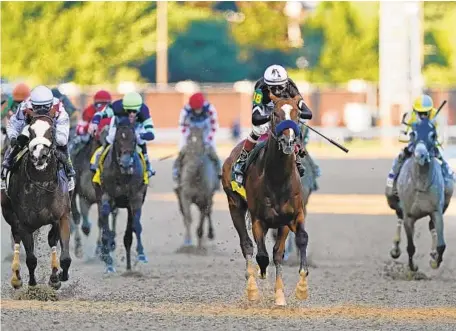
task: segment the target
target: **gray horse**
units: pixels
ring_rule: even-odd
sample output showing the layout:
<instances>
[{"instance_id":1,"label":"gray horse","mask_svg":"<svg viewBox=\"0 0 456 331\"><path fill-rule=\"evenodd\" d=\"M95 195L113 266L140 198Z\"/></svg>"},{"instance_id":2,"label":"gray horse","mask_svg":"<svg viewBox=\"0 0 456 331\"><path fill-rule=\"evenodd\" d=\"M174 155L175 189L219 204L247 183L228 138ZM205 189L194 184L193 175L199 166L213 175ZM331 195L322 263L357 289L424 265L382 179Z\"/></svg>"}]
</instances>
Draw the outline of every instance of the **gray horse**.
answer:
<instances>
[{"instance_id":1,"label":"gray horse","mask_svg":"<svg viewBox=\"0 0 456 331\"><path fill-rule=\"evenodd\" d=\"M398 217L397 227L392 249L390 253L393 258L398 258L401 253L399 246L402 225L404 225L408 241L407 250L409 257L409 267L411 271L417 271L418 267L413 262L413 256L415 252L415 247L413 241L415 221L429 215L430 219L429 226L432 237L431 257L430 266L435 269L440 266L446 246L444 239L443 220L443 215L449 205L453 190L453 180L444 178L441 166L433 155L437 137L435 127L432 120L422 119L413 125L409 150L414 154L406 160L397 178L397 196L387 196L387 200L390 207L395 210Z\"/></svg>"},{"instance_id":2,"label":"gray horse","mask_svg":"<svg viewBox=\"0 0 456 331\"><path fill-rule=\"evenodd\" d=\"M128 218L127 225L123 240L126 251L126 269L131 271L131 249L133 232L135 232L137 241L137 261L143 263L147 263L147 258L145 254L141 238L142 227L141 222L142 207L146 196L148 185L148 178L145 174L145 167L137 150L137 140L135 130L135 123L130 123L129 118L116 118L116 132L113 144L108 147L106 158L102 160L103 155L99 157L102 163L103 170L101 174L101 183L100 187L95 187L97 194L101 195L98 200L101 224L103 229L102 234L102 258L106 265L106 273L116 272L110 252L115 245L114 240L115 235L109 227L109 214L116 208L126 208L128 211Z\"/></svg>"},{"instance_id":3,"label":"gray horse","mask_svg":"<svg viewBox=\"0 0 456 331\"><path fill-rule=\"evenodd\" d=\"M204 133L204 129L193 125L190 129L185 148L185 152L182 159L181 180L181 185L176 191L181 212L182 213L186 230L184 242L184 246L188 246L192 245L192 237L190 233L190 228L192 221L190 206L195 203L198 207L200 212L200 223L197 229L198 243L198 247L202 247L203 227L205 218L208 217L208 238L212 240L214 237L213 223L211 217L213 201L213 196L217 188L219 179L213 163L205 152Z\"/></svg>"},{"instance_id":4,"label":"gray horse","mask_svg":"<svg viewBox=\"0 0 456 331\"><path fill-rule=\"evenodd\" d=\"M100 133L99 139L92 137L88 142L84 144L77 150L72 149L72 156L74 167L76 171L76 184L71 203L72 217L72 230L75 236L75 255L80 258L83 256L80 230L80 226L81 215L83 220L81 228L83 233L87 236L90 234L91 227L91 223L88 216L90 207L98 202L95 190L92 184L93 173L90 169L90 159L97 148L104 144L105 138L110 125L106 125ZM99 229L95 254L99 256L101 252L101 244L102 228L99 218L98 223ZM116 222L118 209L114 208L111 213L112 217L112 229L115 234L116 231ZM78 209L77 198L79 196L79 205L80 209Z\"/></svg>"},{"instance_id":5,"label":"gray horse","mask_svg":"<svg viewBox=\"0 0 456 331\"><path fill-rule=\"evenodd\" d=\"M51 268L52 272L49 281L49 285L56 289L60 288L61 282L69 279L68 271L71 264L71 259L69 251L70 233L70 195L68 191L68 182L55 154L54 129L54 114L46 115L36 115L32 113L28 115L33 117L30 123L29 130L30 142L27 149L23 149L16 158L16 163L11 172L8 186L6 190L2 190L1 196L2 212L6 222L10 225L15 244L12 265L13 274L10 282L15 289L22 286L19 255L20 244L22 240L26 253L26 264L29 271L29 286L36 286L35 270L37 266L37 259L35 255L34 238L33 234L43 226L52 225L48 235L48 243L51 248ZM57 257L57 244L59 240L61 245L60 266ZM20 145L26 146L26 136L20 135L18 139ZM58 272L61 266L62 271Z\"/></svg>"}]
</instances>

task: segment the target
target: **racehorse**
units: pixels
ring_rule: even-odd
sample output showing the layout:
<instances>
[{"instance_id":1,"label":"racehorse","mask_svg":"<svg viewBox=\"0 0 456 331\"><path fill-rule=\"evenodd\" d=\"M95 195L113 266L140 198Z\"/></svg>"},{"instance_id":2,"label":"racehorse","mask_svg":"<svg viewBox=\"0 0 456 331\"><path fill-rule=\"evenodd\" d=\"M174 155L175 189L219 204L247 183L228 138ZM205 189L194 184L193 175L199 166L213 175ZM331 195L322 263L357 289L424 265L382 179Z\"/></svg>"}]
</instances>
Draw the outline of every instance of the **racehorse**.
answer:
<instances>
[{"instance_id":1,"label":"racehorse","mask_svg":"<svg viewBox=\"0 0 456 331\"><path fill-rule=\"evenodd\" d=\"M72 155L74 167L76 171L76 184L71 203L71 207L73 224L73 231L75 235L75 253L77 257L82 257L82 249L81 236L79 228L81 217L81 213L83 222L81 228L83 232L87 237L90 233L91 227L91 223L88 216L90 207L97 202L97 196L92 182L93 174L90 169L90 158L96 149L102 145L109 129L109 125L105 125L99 134L99 138L93 137L77 151L73 151ZM99 255L101 251L101 238L102 230L100 220L98 220L98 224L99 232L97 242L96 255ZM116 224L118 209L114 208L111 213L112 217L112 229L115 234L116 231ZM78 210L77 197L79 197L79 203L80 211Z\"/></svg>"},{"instance_id":2,"label":"racehorse","mask_svg":"<svg viewBox=\"0 0 456 331\"><path fill-rule=\"evenodd\" d=\"M296 233L296 243L300 250L300 265L299 269L300 279L296 288L296 297L301 300L306 299L308 295L307 282L308 270L306 252L308 239L308 235L304 227L305 216L304 203L304 198L299 175L295 163L295 150L300 131L298 124L299 111L297 106L298 98L279 99L270 93L270 97L274 104L274 109L271 115L269 136L265 143L258 143L246 164L245 197L234 191L231 185L232 165L239 155L242 147L242 142L235 147L224 163L223 167L222 184L227 197L232 220L240 238L240 244L246 263L247 293L249 300L254 301L259 299L258 290L253 263L253 245L246 228L245 216L248 211L252 220L252 231L258 250L256 257L260 270L260 277L265 279L269 258L265 245L265 236L269 228L278 228L278 235L273 250L273 258L276 269L275 296L276 305L286 305L282 275L282 264L286 239L290 230Z\"/></svg>"},{"instance_id":3,"label":"racehorse","mask_svg":"<svg viewBox=\"0 0 456 331\"><path fill-rule=\"evenodd\" d=\"M453 191L453 180L446 180L443 176L441 166L434 156L432 151L435 147L437 136L433 120L423 119L413 125L411 136L411 150L414 154L404 162L397 179L397 196L387 196L389 207L395 210L398 217L397 227L392 249L390 253L393 258L398 258L401 253L399 246L402 225L404 225L408 241L407 250L409 257L409 267L411 271L417 271L418 267L413 262L413 256L415 252L415 247L413 241L415 221L429 215L430 219L429 226L432 238L430 266L435 269L440 266L446 246L444 239L443 222L443 215L449 205Z\"/></svg>"},{"instance_id":4,"label":"racehorse","mask_svg":"<svg viewBox=\"0 0 456 331\"><path fill-rule=\"evenodd\" d=\"M305 215L307 216L307 205L312 192L317 190L316 175L313 169L309 154L305 153L307 154L302 157L302 163L306 170L303 177L301 177L301 182L303 193L303 206ZM285 245L284 261L287 261L291 252L293 251L295 243L294 242L294 234L290 232ZM272 231L273 239L276 240L277 236L277 230L275 229ZM299 250L297 250L298 257L299 259Z\"/></svg>"},{"instance_id":5,"label":"racehorse","mask_svg":"<svg viewBox=\"0 0 456 331\"><path fill-rule=\"evenodd\" d=\"M102 258L106 265L106 273L116 272L110 254L110 249L115 246L114 241L114 235L109 226L108 217L114 208L126 208L128 211L128 219L126 229L124 236L124 243L126 250L126 266L127 270L131 270L131 256L130 251L132 243L132 235L134 230L137 241L137 262L147 263L147 258L144 252L141 237L142 227L141 222L142 206L146 196L148 184L148 177L146 171L146 165L143 156L137 150L137 139L135 131L135 122L130 122L130 118L116 118L117 127L113 144L106 148L100 157L100 165L102 164L103 170L100 176L101 190L96 191L102 193L98 200L101 224L102 226Z\"/></svg>"},{"instance_id":6,"label":"racehorse","mask_svg":"<svg viewBox=\"0 0 456 331\"><path fill-rule=\"evenodd\" d=\"M205 152L204 132L204 128L192 126L187 139L184 156L182 160L181 179L181 184L176 193L186 229L184 246L191 245L191 239L190 228L192 221L190 206L191 207L192 202L198 206L200 213L200 222L197 230L198 242L198 246L202 248L202 241L204 220L207 216L208 222L208 238L213 240L214 236L213 223L211 217L213 201L213 196L217 186L218 177L213 163Z\"/></svg>"},{"instance_id":7,"label":"racehorse","mask_svg":"<svg viewBox=\"0 0 456 331\"><path fill-rule=\"evenodd\" d=\"M71 258L69 253L70 231L70 195L68 191L68 180L65 175L64 169L61 167L55 154L54 110L48 115L37 115L30 111L27 115L32 117L29 128L25 127L18 139L24 141L29 134L28 148L23 149L16 158L6 189L2 191L2 211L5 219L10 226L15 243L12 265L13 274L10 282L14 288L22 287L19 253L21 240L26 252L26 262L29 273L29 286L36 286L35 270L37 265L37 260L34 250L34 238L33 233L44 225L52 225L48 235L48 243L51 248L51 265L52 273L49 280L49 286L59 290L62 281L66 281L70 278L68 273L71 263ZM60 273L56 246L59 239L61 247L60 264L62 270Z\"/></svg>"}]
</instances>

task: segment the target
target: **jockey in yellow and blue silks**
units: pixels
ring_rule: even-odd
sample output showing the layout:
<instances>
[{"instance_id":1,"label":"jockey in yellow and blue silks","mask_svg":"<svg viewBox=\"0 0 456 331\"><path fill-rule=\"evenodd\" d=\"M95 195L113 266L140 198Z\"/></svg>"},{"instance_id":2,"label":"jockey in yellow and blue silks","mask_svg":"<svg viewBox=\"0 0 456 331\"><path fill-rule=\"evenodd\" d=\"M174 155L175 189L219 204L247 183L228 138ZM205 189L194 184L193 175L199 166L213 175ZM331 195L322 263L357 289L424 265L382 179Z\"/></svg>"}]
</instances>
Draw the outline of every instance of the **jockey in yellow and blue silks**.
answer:
<instances>
[{"instance_id":1,"label":"jockey in yellow and blue silks","mask_svg":"<svg viewBox=\"0 0 456 331\"><path fill-rule=\"evenodd\" d=\"M94 153L96 153L95 162L91 163L91 171L97 171L99 157L105 148L111 144L112 144L115 138L116 129L114 117L128 117L132 113L136 114L136 121L137 125L135 129L137 137L137 143L141 148L141 150L146 162L148 177L155 175L155 171L151 167L147 152L146 142L154 140L154 126L149 109L143 102L143 100L140 94L136 92L131 92L124 95L123 99L113 102L111 106L104 108L104 110L95 114L88 129L89 134L93 134L97 129L102 118L112 118L108 135L106 138L107 145L103 148L101 148Z\"/></svg>"},{"instance_id":2,"label":"jockey in yellow and blue silks","mask_svg":"<svg viewBox=\"0 0 456 331\"><path fill-rule=\"evenodd\" d=\"M402 166L407 158L412 155L411 146L412 142L410 140L409 134L413 124L422 118L434 119L437 114L437 111L434 107L432 98L427 95L422 95L415 100L413 106L413 111L406 114L403 125L405 126L400 133L399 142L408 143L407 147L405 147L393 162L392 168L388 174L387 185L388 188L392 189ZM453 177L453 172L446 161L444 160L439 137L437 137L434 151L434 156L442 162L442 170L444 178ZM438 126L437 122L434 123L437 133Z\"/></svg>"}]
</instances>

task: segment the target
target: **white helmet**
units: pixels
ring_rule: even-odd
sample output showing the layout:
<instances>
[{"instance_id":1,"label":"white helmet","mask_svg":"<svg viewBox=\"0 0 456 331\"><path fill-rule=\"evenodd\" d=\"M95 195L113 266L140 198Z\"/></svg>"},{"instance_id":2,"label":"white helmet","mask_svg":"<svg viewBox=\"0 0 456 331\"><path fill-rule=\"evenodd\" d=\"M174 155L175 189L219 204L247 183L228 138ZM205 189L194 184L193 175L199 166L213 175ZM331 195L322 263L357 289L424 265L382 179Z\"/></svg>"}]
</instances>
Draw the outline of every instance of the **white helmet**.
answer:
<instances>
[{"instance_id":1,"label":"white helmet","mask_svg":"<svg viewBox=\"0 0 456 331\"><path fill-rule=\"evenodd\" d=\"M265 70L264 75L263 77L266 84L270 86L283 85L287 83L288 79L288 75L286 69L279 65L271 65Z\"/></svg>"},{"instance_id":2,"label":"white helmet","mask_svg":"<svg viewBox=\"0 0 456 331\"><path fill-rule=\"evenodd\" d=\"M51 89L43 85L41 85L34 88L31 92L30 98L32 106L34 112L41 114L45 114L45 113L49 112L53 104L53 100L54 98Z\"/></svg>"}]
</instances>

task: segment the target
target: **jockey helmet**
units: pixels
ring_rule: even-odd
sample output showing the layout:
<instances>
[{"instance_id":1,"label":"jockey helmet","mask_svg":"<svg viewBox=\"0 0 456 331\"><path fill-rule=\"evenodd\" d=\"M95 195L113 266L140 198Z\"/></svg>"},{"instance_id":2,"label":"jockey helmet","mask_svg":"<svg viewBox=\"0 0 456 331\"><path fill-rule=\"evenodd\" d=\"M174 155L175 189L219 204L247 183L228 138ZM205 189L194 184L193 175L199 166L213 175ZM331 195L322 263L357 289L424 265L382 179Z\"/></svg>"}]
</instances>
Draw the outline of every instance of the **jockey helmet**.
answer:
<instances>
[{"instance_id":1,"label":"jockey helmet","mask_svg":"<svg viewBox=\"0 0 456 331\"><path fill-rule=\"evenodd\" d=\"M288 76L287 72L283 66L277 65L270 65L265 71L263 77L264 81L268 86L270 90L274 95L279 96L287 89L288 81Z\"/></svg>"},{"instance_id":2,"label":"jockey helmet","mask_svg":"<svg viewBox=\"0 0 456 331\"><path fill-rule=\"evenodd\" d=\"M428 95L424 94L419 97L415 99L413 106L414 111L417 112L420 117L427 116L429 116L430 111L433 109L433 101L431 97Z\"/></svg>"},{"instance_id":3,"label":"jockey helmet","mask_svg":"<svg viewBox=\"0 0 456 331\"><path fill-rule=\"evenodd\" d=\"M41 85L34 88L31 92L30 98L32 106L34 112L41 115L46 114L52 109L54 97L51 90L47 86Z\"/></svg>"},{"instance_id":4,"label":"jockey helmet","mask_svg":"<svg viewBox=\"0 0 456 331\"><path fill-rule=\"evenodd\" d=\"M12 96L14 101L16 101L20 102L24 100L30 96L30 90L29 86L23 83L18 83L20 84L16 85L12 92Z\"/></svg>"},{"instance_id":5,"label":"jockey helmet","mask_svg":"<svg viewBox=\"0 0 456 331\"><path fill-rule=\"evenodd\" d=\"M126 94L125 94L122 100L123 106L123 108L127 111L131 111L138 112L143 102L142 98L140 94L136 92L130 92Z\"/></svg>"},{"instance_id":6,"label":"jockey helmet","mask_svg":"<svg viewBox=\"0 0 456 331\"><path fill-rule=\"evenodd\" d=\"M204 104L205 100L205 99L202 93L199 92L194 94L189 98L189 104L193 111L194 110L201 110Z\"/></svg>"},{"instance_id":7,"label":"jockey helmet","mask_svg":"<svg viewBox=\"0 0 456 331\"><path fill-rule=\"evenodd\" d=\"M94 103L108 103L112 101L112 100L111 96L109 92L105 90L100 90L94 94Z\"/></svg>"},{"instance_id":8,"label":"jockey helmet","mask_svg":"<svg viewBox=\"0 0 456 331\"><path fill-rule=\"evenodd\" d=\"M105 90L100 90L94 94L94 106L97 111L101 111L106 105L112 101L112 100L111 96L109 92Z\"/></svg>"}]
</instances>

